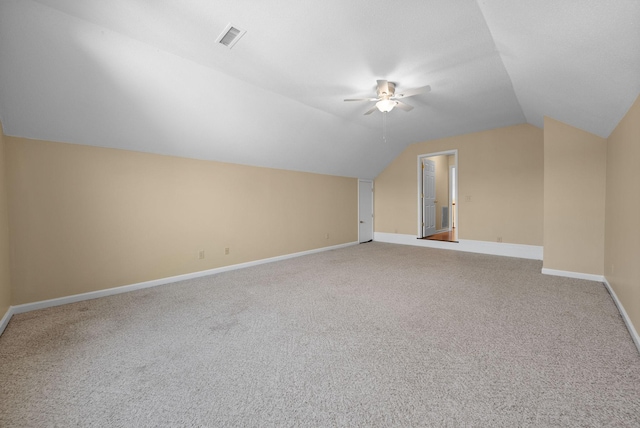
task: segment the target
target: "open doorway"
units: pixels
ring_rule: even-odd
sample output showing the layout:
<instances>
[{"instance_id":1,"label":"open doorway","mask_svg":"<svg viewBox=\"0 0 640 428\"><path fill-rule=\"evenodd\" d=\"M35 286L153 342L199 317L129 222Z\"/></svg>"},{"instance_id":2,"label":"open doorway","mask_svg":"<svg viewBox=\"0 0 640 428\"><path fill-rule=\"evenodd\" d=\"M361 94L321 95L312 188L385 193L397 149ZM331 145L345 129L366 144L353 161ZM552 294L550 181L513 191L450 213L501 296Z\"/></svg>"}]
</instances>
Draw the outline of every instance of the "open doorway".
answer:
<instances>
[{"instance_id":1,"label":"open doorway","mask_svg":"<svg viewBox=\"0 0 640 428\"><path fill-rule=\"evenodd\" d=\"M443 152L431 153L418 156L418 237L422 239L454 242L458 242L459 225L457 205L458 183L458 170L457 149Z\"/></svg>"}]
</instances>

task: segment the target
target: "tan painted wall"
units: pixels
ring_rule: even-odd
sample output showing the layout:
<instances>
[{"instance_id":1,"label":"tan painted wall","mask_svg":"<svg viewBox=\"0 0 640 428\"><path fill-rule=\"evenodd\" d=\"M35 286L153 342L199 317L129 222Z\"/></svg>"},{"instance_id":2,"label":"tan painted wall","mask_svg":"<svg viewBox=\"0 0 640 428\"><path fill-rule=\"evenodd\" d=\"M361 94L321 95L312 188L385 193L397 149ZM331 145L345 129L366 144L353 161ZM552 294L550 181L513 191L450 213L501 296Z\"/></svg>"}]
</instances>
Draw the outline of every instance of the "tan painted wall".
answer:
<instances>
[{"instance_id":1,"label":"tan painted wall","mask_svg":"<svg viewBox=\"0 0 640 428\"><path fill-rule=\"evenodd\" d=\"M607 142L606 203L605 226L605 276L624 307L636 330L640 332L640 95L631 108L609 137Z\"/></svg>"},{"instance_id":2,"label":"tan painted wall","mask_svg":"<svg viewBox=\"0 0 640 428\"><path fill-rule=\"evenodd\" d=\"M600 137L550 118L544 117L544 254L543 264L544 268L599 275L603 275L604 259L604 229L606 178L606 140Z\"/></svg>"},{"instance_id":3,"label":"tan painted wall","mask_svg":"<svg viewBox=\"0 0 640 428\"><path fill-rule=\"evenodd\" d=\"M5 137L7 147L10 221L12 233L12 288L14 305L103 289L350 242L357 241L357 179L202 161L127 151ZM205 250L205 259L198 260L198 250ZM224 247L230 247L230 255L224 255Z\"/></svg>"},{"instance_id":4,"label":"tan painted wall","mask_svg":"<svg viewBox=\"0 0 640 428\"><path fill-rule=\"evenodd\" d=\"M458 172L460 200L457 205L459 218L458 231L460 239L495 241L501 236L504 242L533 245L542 245L543 235L543 179L544 174L543 131L533 126L525 124L413 144L403 151L375 180L375 231L382 232L418 235L417 218L417 156L458 148Z\"/></svg>"},{"instance_id":5,"label":"tan painted wall","mask_svg":"<svg viewBox=\"0 0 640 428\"><path fill-rule=\"evenodd\" d=\"M5 157L5 138L3 132L2 124L0 122L0 319L4 316L12 303L11 300L10 264L9 241L8 210Z\"/></svg>"}]
</instances>

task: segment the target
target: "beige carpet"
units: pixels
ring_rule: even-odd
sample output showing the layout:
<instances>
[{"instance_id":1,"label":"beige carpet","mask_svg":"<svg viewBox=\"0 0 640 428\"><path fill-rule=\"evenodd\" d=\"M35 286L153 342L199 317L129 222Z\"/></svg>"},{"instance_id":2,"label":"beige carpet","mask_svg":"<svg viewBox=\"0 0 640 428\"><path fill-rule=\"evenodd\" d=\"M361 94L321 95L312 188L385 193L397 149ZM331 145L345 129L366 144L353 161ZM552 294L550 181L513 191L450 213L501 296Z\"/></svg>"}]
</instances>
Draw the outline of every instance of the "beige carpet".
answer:
<instances>
[{"instance_id":1,"label":"beige carpet","mask_svg":"<svg viewBox=\"0 0 640 428\"><path fill-rule=\"evenodd\" d=\"M541 275L541 262L378 243L370 243L203 278L14 316L0 340L0 426L107 426L136 427L169 426L325 426L546 427L640 427L640 356L603 284Z\"/></svg>"}]
</instances>

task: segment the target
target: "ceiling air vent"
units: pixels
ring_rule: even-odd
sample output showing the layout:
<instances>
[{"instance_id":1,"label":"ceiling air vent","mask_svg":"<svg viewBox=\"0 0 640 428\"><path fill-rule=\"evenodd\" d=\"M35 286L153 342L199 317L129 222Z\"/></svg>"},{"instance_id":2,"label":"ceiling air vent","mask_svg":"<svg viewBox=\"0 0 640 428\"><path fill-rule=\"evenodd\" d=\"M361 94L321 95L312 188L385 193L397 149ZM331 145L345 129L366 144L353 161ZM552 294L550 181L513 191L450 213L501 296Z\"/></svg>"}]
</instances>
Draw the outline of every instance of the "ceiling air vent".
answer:
<instances>
[{"instance_id":1,"label":"ceiling air vent","mask_svg":"<svg viewBox=\"0 0 640 428\"><path fill-rule=\"evenodd\" d=\"M246 32L246 31L233 26L230 22L218 37L216 42L228 47L228 48L232 48L238 41Z\"/></svg>"}]
</instances>

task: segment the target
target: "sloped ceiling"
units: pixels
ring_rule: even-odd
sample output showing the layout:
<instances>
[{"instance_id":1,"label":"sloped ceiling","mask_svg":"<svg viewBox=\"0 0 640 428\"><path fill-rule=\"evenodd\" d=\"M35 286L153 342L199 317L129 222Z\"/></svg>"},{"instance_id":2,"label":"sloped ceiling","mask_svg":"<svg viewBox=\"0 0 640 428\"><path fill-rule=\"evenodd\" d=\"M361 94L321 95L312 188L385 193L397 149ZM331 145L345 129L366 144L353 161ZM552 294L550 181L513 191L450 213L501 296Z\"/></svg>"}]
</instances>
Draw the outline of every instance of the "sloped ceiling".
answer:
<instances>
[{"instance_id":1,"label":"sloped ceiling","mask_svg":"<svg viewBox=\"0 0 640 428\"><path fill-rule=\"evenodd\" d=\"M0 118L8 135L372 179L410 143L522 123L542 126L544 114L606 138L640 93L640 2L636 0L424 0L420 1L180 0L0 0ZM344 98L373 97L377 78L395 82L399 90L430 84L432 92L406 100L416 109L364 116L369 103L343 103ZM228 22L248 31L232 50L214 42Z\"/></svg>"}]
</instances>

